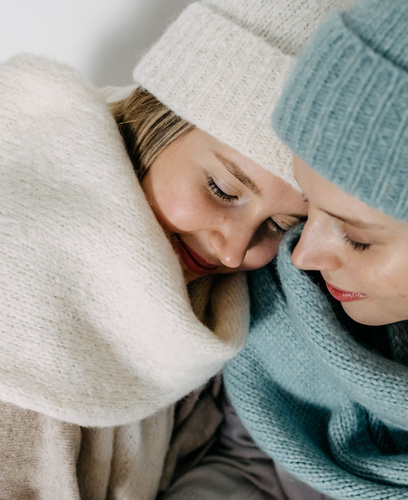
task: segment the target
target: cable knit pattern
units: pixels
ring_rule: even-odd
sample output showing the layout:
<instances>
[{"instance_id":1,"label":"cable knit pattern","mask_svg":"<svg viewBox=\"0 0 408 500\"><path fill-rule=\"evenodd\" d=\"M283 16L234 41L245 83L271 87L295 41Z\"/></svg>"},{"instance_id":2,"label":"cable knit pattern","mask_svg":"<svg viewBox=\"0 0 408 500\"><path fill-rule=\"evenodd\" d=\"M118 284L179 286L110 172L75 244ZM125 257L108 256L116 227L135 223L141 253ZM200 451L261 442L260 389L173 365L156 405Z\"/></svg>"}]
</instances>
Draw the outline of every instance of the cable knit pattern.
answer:
<instances>
[{"instance_id":1,"label":"cable knit pattern","mask_svg":"<svg viewBox=\"0 0 408 500\"><path fill-rule=\"evenodd\" d=\"M248 303L245 277L239 274L220 279L212 291L214 332L198 320L191 307L178 259L153 214L136 179L114 120L98 92L71 69L42 58L23 54L0 67L0 300L2 311L0 330L0 400L62 420L84 426L107 426L124 424L145 418L166 407L208 380L243 346L248 326Z\"/></svg>"},{"instance_id":2,"label":"cable knit pattern","mask_svg":"<svg viewBox=\"0 0 408 500\"><path fill-rule=\"evenodd\" d=\"M309 485L336 499L361 499L392 500L408 498L408 358L401 359L402 351L392 352L391 360L357 342L339 321L326 297L305 273L295 268L291 262L291 250L300 233L295 232L281 244L277 267L282 284L272 266L252 273L249 282L252 302L250 334L246 348L226 366L225 377L228 393L239 415L261 448L291 473ZM389 336L391 349L400 343L395 337L407 338L406 330L393 325L380 332L385 345Z\"/></svg>"},{"instance_id":3,"label":"cable knit pattern","mask_svg":"<svg viewBox=\"0 0 408 500\"><path fill-rule=\"evenodd\" d=\"M152 93L177 114L258 163L297 188L292 171L292 159L289 151L276 136L270 126L270 117L292 66L294 58L330 10L349 7L354 0L254 0L243 2L227 0L213 0L192 3L168 29L153 48L142 58L134 71L134 79Z\"/></svg>"}]
</instances>

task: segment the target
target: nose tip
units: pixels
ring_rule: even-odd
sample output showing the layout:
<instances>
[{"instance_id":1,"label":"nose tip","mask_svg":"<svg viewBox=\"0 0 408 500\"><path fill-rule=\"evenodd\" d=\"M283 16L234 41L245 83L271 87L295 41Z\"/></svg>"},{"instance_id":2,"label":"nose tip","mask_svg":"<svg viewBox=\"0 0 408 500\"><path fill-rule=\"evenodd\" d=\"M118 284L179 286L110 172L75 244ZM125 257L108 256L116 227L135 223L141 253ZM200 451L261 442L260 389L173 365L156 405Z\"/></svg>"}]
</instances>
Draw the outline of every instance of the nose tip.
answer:
<instances>
[{"instance_id":1,"label":"nose tip","mask_svg":"<svg viewBox=\"0 0 408 500\"><path fill-rule=\"evenodd\" d=\"M306 254L302 251L298 243L294 250L293 249L292 258L292 262L297 268L302 269L306 269L306 268L310 270L307 265L307 258Z\"/></svg>"},{"instance_id":2,"label":"nose tip","mask_svg":"<svg viewBox=\"0 0 408 500\"><path fill-rule=\"evenodd\" d=\"M213 234L212 241L212 245L221 264L226 267L233 269L240 267L244 260L249 246L248 238L241 238L237 237L233 238L225 238L220 234Z\"/></svg>"},{"instance_id":3,"label":"nose tip","mask_svg":"<svg viewBox=\"0 0 408 500\"><path fill-rule=\"evenodd\" d=\"M245 259L246 251L242 252L243 251L228 251L228 250L219 255L219 258L223 265L229 268L235 269L239 267Z\"/></svg>"},{"instance_id":4,"label":"nose tip","mask_svg":"<svg viewBox=\"0 0 408 500\"><path fill-rule=\"evenodd\" d=\"M337 269L341 266L341 262L336 251L330 247L327 243L319 239L314 238L312 234L309 233L304 229L301 237L292 253L292 262L299 269L311 271L332 271Z\"/></svg>"},{"instance_id":5,"label":"nose tip","mask_svg":"<svg viewBox=\"0 0 408 500\"><path fill-rule=\"evenodd\" d=\"M296 267L300 269L304 269L307 267L308 253L307 248L303 243L302 238L301 238L296 245L292 253L292 257L291 258L292 262Z\"/></svg>"}]
</instances>

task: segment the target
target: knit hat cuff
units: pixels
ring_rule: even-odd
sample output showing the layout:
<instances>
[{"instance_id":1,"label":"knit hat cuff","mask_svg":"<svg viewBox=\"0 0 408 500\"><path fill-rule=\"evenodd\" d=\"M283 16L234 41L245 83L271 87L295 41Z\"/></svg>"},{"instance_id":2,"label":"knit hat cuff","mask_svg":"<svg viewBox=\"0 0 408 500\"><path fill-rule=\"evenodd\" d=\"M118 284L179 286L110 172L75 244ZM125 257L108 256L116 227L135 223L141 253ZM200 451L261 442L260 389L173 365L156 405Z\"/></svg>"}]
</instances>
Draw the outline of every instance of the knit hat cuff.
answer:
<instances>
[{"instance_id":1,"label":"knit hat cuff","mask_svg":"<svg viewBox=\"0 0 408 500\"><path fill-rule=\"evenodd\" d=\"M399 61L379 52L354 33L347 24L347 14L336 13L317 33L300 57L273 115L273 125L279 137L306 163L320 174L343 190L375 208L393 217L408 222L408 184L405 179L408 153L408 77L406 70L399 65ZM406 24L394 22L387 27L393 38L400 36L398 30L406 29Z\"/></svg>"},{"instance_id":2,"label":"knit hat cuff","mask_svg":"<svg viewBox=\"0 0 408 500\"><path fill-rule=\"evenodd\" d=\"M280 95L284 83L293 65L293 59L270 45L261 38L238 26L207 6L197 2L190 5L168 29L158 42L142 59L134 71L134 79L177 114L258 163L293 186L297 186L292 174L290 153L270 127L270 117Z\"/></svg>"}]
</instances>

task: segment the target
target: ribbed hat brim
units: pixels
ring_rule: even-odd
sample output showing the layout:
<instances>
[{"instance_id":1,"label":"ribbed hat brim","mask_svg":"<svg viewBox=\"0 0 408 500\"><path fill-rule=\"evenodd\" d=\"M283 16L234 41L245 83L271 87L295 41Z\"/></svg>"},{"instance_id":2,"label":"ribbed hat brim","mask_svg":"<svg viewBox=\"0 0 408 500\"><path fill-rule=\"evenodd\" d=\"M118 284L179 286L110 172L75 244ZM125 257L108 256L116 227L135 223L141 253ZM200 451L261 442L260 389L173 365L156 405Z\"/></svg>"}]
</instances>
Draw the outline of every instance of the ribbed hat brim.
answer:
<instances>
[{"instance_id":1,"label":"ribbed hat brim","mask_svg":"<svg viewBox=\"0 0 408 500\"><path fill-rule=\"evenodd\" d=\"M192 3L169 28L156 44L142 59L134 71L134 79L177 114L258 163L294 186L298 186L293 178L291 153L277 137L270 125L271 115L293 63L293 58L283 54L280 50L270 45L263 39L240 27L201 3Z\"/></svg>"}]
</instances>

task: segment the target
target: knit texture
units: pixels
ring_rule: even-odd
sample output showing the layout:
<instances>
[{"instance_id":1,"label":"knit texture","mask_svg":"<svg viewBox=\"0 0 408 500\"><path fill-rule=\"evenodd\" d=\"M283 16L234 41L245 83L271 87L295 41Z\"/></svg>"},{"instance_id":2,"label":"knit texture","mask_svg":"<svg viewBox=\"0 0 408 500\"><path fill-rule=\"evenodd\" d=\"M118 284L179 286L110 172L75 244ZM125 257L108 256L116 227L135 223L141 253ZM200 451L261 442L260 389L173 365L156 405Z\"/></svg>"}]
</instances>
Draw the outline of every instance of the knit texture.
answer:
<instances>
[{"instance_id":1,"label":"knit texture","mask_svg":"<svg viewBox=\"0 0 408 500\"><path fill-rule=\"evenodd\" d=\"M0 400L81 426L105 426L125 424L146 418L173 403L208 380L242 347L248 328L248 298L245 278L242 274L220 278L211 289L212 331L201 323L192 309L178 258L152 212L134 173L115 122L108 108L94 88L73 70L48 60L27 55L17 57L0 67L0 296L1 310L0 337Z\"/></svg>"},{"instance_id":2,"label":"knit texture","mask_svg":"<svg viewBox=\"0 0 408 500\"><path fill-rule=\"evenodd\" d=\"M118 500L156 500L163 464L172 430L172 408L168 408L144 420L118 427L84 428L6 403L0 402L0 490L2 499L91 500L113 499Z\"/></svg>"},{"instance_id":3,"label":"knit texture","mask_svg":"<svg viewBox=\"0 0 408 500\"><path fill-rule=\"evenodd\" d=\"M408 22L408 2L404 0L362 0L347 12L334 14L326 24L321 28L302 54L292 74L274 114L273 125L278 134L297 156L324 177L348 193L386 214L403 221L408 222Z\"/></svg>"},{"instance_id":4,"label":"knit texture","mask_svg":"<svg viewBox=\"0 0 408 500\"><path fill-rule=\"evenodd\" d=\"M347 8L354 0L253 0L242 2L227 0L210 0L192 3L168 29L158 42L141 60L134 71L134 79L177 114L258 163L297 188L292 171L291 154L271 130L270 117L296 56L318 25L334 8Z\"/></svg>"},{"instance_id":5,"label":"knit texture","mask_svg":"<svg viewBox=\"0 0 408 500\"><path fill-rule=\"evenodd\" d=\"M277 267L282 285L273 266L251 273L249 280L251 296L251 319L250 332L247 347L225 368L225 380L228 393L241 419L261 448L293 475L322 492L337 499L408 499L408 357L393 347L399 343L408 344L408 331L391 326L386 330L370 329L369 335L370 343L377 335L381 345L391 351L387 358L379 351L356 340L337 318L327 298L305 273L294 267L291 261L291 250L299 235L297 231L281 244Z\"/></svg>"}]
</instances>

